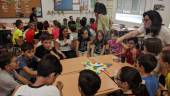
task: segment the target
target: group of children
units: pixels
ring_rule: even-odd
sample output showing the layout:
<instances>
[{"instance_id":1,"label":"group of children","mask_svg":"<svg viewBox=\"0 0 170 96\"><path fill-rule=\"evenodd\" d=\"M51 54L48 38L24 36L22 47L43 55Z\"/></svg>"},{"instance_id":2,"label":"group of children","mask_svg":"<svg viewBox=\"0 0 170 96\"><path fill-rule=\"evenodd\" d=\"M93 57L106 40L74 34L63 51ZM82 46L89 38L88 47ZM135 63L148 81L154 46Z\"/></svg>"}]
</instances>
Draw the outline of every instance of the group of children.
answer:
<instances>
[{"instance_id":1,"label":"group of children","mask_svg":"<svg viewBox=\"0 0 170 96\"><path fill-rule=\"evenodd\" d=\"M58 81L56 85L52 85L59 74L60 75L62 71L62 66L59 60L64 59L70 58L74 58L80 56L97 56L107 54L112 54L122 59L126 62L134 66L135 67L128 67L126 66L121 68L116 77L112 77L113 81L122 89L111 93L110 96L122 96L126 95L145 96L154 96L161 93L159 90L162 90L162 85L166 87L170 92L170 50L162 50L163 47L160 39L156 38L149 38L144 40L143 43L144 50L137 49L138 43L136 38L132 38L125 41L125 43L117 43L116 40L119 35L117 31L111 29L110 35L110 39L106 39L102 30L97 31L95 21L92 17L90 20L90 25L87 25L87 18L84 17L80 20L74 21L71 16L68 24L65 17L63 25L58 21L56 20L53 21L53 26L54 27L50 28L50 24L46 20L44 24L40 22L30 22L26 28L25 26L25 31L23 34L23 24L21 20L16 20L16 28L13 34L12 41L15 47L18 47L22 50L19 56L14 55L12 52L7 52L1 53L0 58L0 95L3 96L11 95L13 92L13 96L61 96L63 84ZM97 92L101 85L101 79L97 74L92 71L88 70L81 70L79 77L79 83L78 83L82 96L93 96ZM20 85L25 84L27 85Z\"/></svg>"}]
</instances>

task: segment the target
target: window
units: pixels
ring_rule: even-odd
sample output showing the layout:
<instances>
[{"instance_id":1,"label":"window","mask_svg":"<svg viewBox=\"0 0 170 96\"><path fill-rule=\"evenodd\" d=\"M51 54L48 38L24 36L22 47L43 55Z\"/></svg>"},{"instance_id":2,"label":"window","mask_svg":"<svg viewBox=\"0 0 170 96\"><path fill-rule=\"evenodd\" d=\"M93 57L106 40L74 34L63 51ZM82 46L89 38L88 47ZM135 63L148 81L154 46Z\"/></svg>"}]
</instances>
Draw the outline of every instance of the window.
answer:
<instances>
[{"instance_id":1,"label":"window","mask_svg":"<svg viewBox=\"0 0 170 96\"><path fill-rule=\"evenodd\" d=\"M117 9L116 16L116 20L127 21L131 22L140 23L142 22L142 15L145 10L146 0L117 0ZM122 16L124 17L119 17Z\"/></svg>"}]
</instances>

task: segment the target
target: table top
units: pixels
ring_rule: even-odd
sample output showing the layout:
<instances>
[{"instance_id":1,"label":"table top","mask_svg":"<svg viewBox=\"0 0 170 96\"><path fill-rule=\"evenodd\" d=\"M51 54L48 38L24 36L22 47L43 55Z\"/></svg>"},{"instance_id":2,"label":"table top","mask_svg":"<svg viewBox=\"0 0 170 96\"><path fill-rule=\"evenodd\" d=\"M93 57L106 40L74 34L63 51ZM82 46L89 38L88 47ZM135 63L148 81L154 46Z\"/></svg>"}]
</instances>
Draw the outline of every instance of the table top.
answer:
<instances>
[{"instance_id":1,"label":"table top","mask_svg":"<svg viewBox=\"0 0 170 96\"><path fill-rule=\"evenodd\" d=\"M63 86L62 93L63 91L63 96L81 96L79 91L78 84L78 80L79 74L78 72L76 73L61 75L58 77L57 78L55 83L54 84L58 83L56 82L59 81L63 82L64 88ZM112 78L110 78L105 74L103 73L99 75L101 79L101 86L96 95L99 96L97 95L101 95L107 93L112 92L118 89L119 89L117 85L115 84L113 80L110 79Z\"/></svg>"},{"instance_id":2,"label":"table top","mask_svg":"<svg viewBox=\"0 0 170 96\"><path fill-rule=\"evenodd\" d=\"M102 55L104 56L91 57L87 58L89 57L80 57L69 59L67 59L61 60L61 63L63 67L63 71L62 74L66 74L71 73L78 72L84 69L84 65L81 63L88 60L95 60L96 62L108 64L113 64L114 63L112 59L112 56L114 55Z\"/></svg>"},{"instance_id":3,"label":"table top","mask_svg":"<svg viewBox=\"0 0 170 96\"><path fill-rule=\"evenodd\" d=\"M64 85L63 90L63 96L81 96L79 90L78 86L78 82L79 72L84 69L84 65L81 63L87 60L89 60L101 63L107 64L111 64L113 65L106 69L106 73L104 72L103 72L99 75L101 79L102 83L101 82L101 87L97 93L96 95L99 96L97 95L103 96L103 94L104 94L115 91L115 90L119 89L115 82L109 77L115 76L121 67L126 66L130 66L129 64L118 62L114 62L112 58L113 58L113 55L102 55L104 56L90 57L81 57L69 59L61 60L61 63L63 67L63 71L61 75L57 77L55 83L54 83L55 85L57 81L59 81L63 82Z\"/></svg>"}]
</instances>

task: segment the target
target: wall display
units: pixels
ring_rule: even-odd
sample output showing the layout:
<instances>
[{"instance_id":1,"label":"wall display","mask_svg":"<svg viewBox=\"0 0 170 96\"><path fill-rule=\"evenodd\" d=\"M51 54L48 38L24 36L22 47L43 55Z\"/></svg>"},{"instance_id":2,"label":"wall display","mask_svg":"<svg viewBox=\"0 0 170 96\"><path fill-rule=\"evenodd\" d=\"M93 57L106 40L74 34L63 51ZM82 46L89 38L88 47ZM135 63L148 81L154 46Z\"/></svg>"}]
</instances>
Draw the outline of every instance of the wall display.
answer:
<instances>
[{"instance_id":1,"label":"wall display","mask_svg":"<svg viewBox=\"0 0 170 96\"><path fill-rule=\"evenodd\" d=\"M0 18L10 18L25 17L29 17L32 11L32 7L36 7L37 9L37 16L42 17L42 9L41 0L0 0Z\"/></svg>"}]
</instances>

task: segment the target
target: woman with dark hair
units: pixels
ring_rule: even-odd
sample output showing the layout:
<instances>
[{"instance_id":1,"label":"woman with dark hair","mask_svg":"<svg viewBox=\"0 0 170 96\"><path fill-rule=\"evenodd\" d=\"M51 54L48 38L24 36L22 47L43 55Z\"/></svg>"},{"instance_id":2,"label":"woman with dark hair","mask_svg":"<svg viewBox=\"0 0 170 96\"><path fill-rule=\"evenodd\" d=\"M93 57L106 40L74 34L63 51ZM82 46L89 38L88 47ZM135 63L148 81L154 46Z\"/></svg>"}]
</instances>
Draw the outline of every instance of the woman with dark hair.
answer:
<instances>
[{"instance_id":1,"label":"woman with dark hair","mask_svg":"<svg viewBox=\"0 0 170 96\"><path fill-rule=\"evenodd\" d=\"M143 21L144 25L142 26L137 30L130 32L127 34L119 38L118 38L117 42L120 42L124 40L125 39L132 38L130 37L135 37L140 34L144 33L145 35L144 34L144 39L151 38L157 38L161 39L163 45L166 46L170 44L170 31L168 31L168 29L164 26L162 24L162 18L158 12L154 10L149 10L151 11L144 12L143 17Z\"/></svg>"},{"instance_id":2,"label":"woman with dark hair","mask_svg":"<svg viewBox=\"0 0 170 96\"><path fill-rule=\"evenodd\" d=\"M106 7L103 3L97 2L95 5L95 9L94 10L96 18L97 30L102 30L104 32L104 36L106 40L110 39L110 33L109 33L111 26L111 20L109 16L107 15L107 11Z\"/></svg>"},{"instance_id":3,"label":"woman with dark hair","mask_svg":"<svg viewBox=\"0 0 170 96\"><path fill-rule=\"evenodd\" d=\"M127 95L136 96L149 96L148 92L145 85L142 84L142 79L139 72L137 71L138 70L132 67L127 66L123 67L122 67L118 73L116 78L115 76L113 79L118 86L122 89L124 95L122 96L129 96ZM118 95L121 96L123 95ZM114 94L112 95L114 96Z\"/></svg>"},{"instance_id":4,"label":"woman with dark hair","mask_svg":"<svg viewBox=\"0 0 170 96\"><path fill-rule=\"evenodd\" d=\"M70 36L68 32L69 32L69 28L66 26L62 26L60 30L59 39L58 37L57 41L59 44L59 49L63 52L67 59L68 58L74 58L76 56L74 51L72 49L72 43L73 37Z\"/></svg>"}]
</instances>

